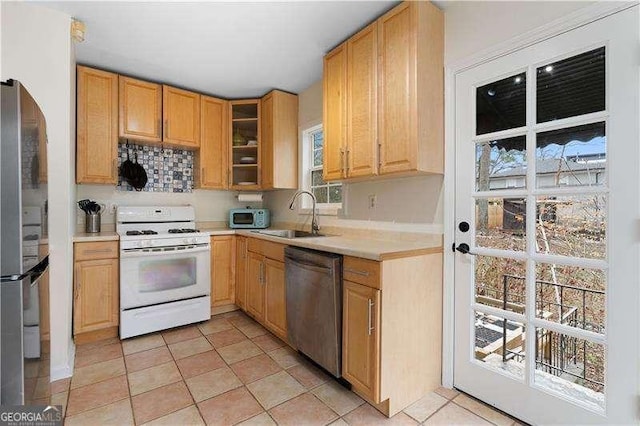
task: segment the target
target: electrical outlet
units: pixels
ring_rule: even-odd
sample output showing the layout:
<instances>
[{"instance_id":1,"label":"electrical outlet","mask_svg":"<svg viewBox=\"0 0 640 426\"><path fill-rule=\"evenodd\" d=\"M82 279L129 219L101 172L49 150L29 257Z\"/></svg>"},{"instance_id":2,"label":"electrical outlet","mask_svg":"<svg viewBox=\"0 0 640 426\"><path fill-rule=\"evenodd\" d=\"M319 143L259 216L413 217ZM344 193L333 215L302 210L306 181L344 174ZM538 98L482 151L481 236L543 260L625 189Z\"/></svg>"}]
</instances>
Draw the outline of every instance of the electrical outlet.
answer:
<instances>
[{"instance_id":1,"label":"electrical outlet","mask_svg":"<svg viewBox=\"0 0 640 426\"><path fill-rule=\"evenodd\" d=\"M116 214L117 209L118 205L115 203L110 203L107 209L108 213L112 214Z\"/></svg>"},{"instance_id":2,"label":"electrical outlet","mask_svg":"<svg viewBox=\"0 0 640 426\"><path fill-rule=\"evenodd\" d=\"M377 200L377 196L374 194L372 194L368 196L368 208L370 209L374 209L376 206Z\"/></svg>"}]
</instances>

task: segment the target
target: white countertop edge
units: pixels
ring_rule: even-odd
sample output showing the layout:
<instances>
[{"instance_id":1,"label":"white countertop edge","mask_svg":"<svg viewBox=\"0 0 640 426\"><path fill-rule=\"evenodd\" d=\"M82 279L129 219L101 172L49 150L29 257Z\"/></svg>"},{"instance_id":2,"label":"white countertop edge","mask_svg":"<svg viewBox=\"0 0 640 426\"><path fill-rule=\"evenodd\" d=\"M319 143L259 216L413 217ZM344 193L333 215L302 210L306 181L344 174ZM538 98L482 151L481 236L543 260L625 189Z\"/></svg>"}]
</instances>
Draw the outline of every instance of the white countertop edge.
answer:
<instances>
[{"instance_id":1,"label":"white countertop edge","mask_svg":"<svg viewBox=\"0 0 640 426\"><path fill-rule=\"evenodd\" d=\"M201 232L207 233L212 236L225 235L242 235L287 245L329 252L377 261L381 261L387 256L392 256L407 252L442 248L441 246L425 243L406 241L391 241L370 239L366 240L359 238L343 236L305 237L306 238L289 239L261 234L245 229L221 229L202 229ZM110 231L93 234L83 233L76 233L73 238L74 242L118 241L119 237L117 233ZM354 244L353 248L344 246L349 243Z\"/></svg>"}]
</instances>

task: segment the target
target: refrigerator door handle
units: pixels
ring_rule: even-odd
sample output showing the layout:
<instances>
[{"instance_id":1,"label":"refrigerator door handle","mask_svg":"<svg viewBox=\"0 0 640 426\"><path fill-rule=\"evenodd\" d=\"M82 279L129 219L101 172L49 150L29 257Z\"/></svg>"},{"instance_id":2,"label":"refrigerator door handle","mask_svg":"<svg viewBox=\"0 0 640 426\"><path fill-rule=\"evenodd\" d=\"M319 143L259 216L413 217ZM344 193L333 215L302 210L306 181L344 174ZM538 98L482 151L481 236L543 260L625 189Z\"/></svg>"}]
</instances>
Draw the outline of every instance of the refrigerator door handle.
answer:
<instances>
[{"instance_id":1,"label":"refrigerator door handle","mask_svg":"<svg viewBox=\"0 0 640 426\"><path fill-rule=\"evenodd\" d=\"M19 275L5 275L0 277L1 282L11 282L20 281L30 276L31 286L35 285L40 277L46 270L49 264L49 256L47 255L36 265L32 267L29 271Z\"/></svg>"}]
</instances>

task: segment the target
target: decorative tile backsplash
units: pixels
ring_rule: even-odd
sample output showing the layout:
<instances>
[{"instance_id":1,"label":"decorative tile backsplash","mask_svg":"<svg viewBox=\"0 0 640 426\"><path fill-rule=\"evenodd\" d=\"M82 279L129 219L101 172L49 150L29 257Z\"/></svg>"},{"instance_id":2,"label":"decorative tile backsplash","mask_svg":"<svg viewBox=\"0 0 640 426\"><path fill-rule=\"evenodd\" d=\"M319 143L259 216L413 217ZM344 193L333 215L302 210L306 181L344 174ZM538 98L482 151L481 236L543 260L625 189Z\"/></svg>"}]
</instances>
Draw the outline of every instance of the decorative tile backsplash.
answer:
<instances>
[{"instance_id":1,"label":"decorative tile backsplash","mask_svg":"<svg viewBox=\"0 0 640 426\"><path fill-rule=\"evenodd\" d=\"M128 144L130 161L135 162L135 153L138 153L138 161L146 171L148 179L147 185L141 190L147 192L177 192L181 193L193 191L193 167L194 155L192 151L143 145ZM118 168L127 159L127 145L122 143L118 147ZM119 175L118 182L118 189L124 191L135 191L135 189L131 186Z\"/></svg>"}]
</instances>

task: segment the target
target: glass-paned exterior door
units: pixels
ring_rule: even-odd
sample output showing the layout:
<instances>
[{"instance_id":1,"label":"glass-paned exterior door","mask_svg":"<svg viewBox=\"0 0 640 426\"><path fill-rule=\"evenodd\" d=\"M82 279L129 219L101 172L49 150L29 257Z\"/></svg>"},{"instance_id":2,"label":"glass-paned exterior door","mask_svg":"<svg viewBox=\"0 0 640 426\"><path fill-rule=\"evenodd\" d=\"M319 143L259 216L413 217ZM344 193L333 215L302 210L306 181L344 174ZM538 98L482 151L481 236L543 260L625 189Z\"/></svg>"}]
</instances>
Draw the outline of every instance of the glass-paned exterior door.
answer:
<instances>
[{"instance_id":1,"label":"glass-paned exterior door","mask_svg":"<svg viewBox=\"0 0 640 426\"><path fill-rule=\"evenodd\" d=\"M455 386L531 423L586 423L637 422L634 397L638 381L638 251L635 230L639 209L639 160L638 7L632 8L456 75L456 241L458 248L455 264Z\"/></svg>"}]
</instances>

